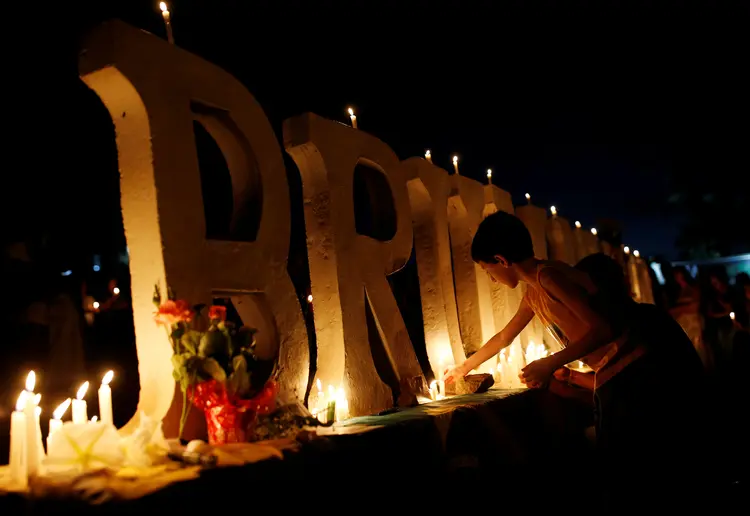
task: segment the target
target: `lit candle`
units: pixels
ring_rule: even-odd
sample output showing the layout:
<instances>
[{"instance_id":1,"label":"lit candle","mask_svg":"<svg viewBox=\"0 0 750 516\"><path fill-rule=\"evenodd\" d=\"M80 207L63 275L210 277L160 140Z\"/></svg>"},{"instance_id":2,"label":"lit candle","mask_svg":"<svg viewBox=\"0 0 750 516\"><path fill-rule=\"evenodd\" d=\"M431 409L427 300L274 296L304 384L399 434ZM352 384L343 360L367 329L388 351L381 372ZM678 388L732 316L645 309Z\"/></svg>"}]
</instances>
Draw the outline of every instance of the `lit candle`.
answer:
<instances>
[{"instance_id":1,"label":"lit candle","mask_svg":"<svg viewBox=\"0 0 750 516\"><path fill-rule=\"evenodd\" d=\"M313 298L312 294L311 294L307 296L307 302L310 304L312 304L313 300Z\"/></svg>"},{"instance_id":2,"label":"lit candle","mask_svg":"<svg viewBox=\"0 0 750 516\"><path fill-rule=\"evenodd\" d=\"M26 405L27 391L22 391L17 401L15 409L12 413L11 418L10 441L10 451L9 462L11 479L15 483L25 487L27 483L26 448L26 417L24 411Z\"/></svg>"},{"instance_id":3,"label":"lit candle","mask_svg":"<svg viewBox=\"0 0 750 516\"><path fill-rule=\"evenodd\" d=\"M555 217L557 216L557 212L556 205L555 207L554 205L550 207L550 211L553 217Z\"/></svg>"},{"instance_id":4,"label":"lit candle","mask_svg":"<svg viewBox=\"0 0 750 516\"><path fill-rule=\"evenodd\" d=\"M340 386L337 391L336 396L336 421L342 421L348 419L349 416L348 411L348 401L344 389Z\"/></svg>"},{"instance_id":5,"label":"lit candle","mask_svg":"<svg viewBox=\"0 0 750 516\"><path fill-rule=\"evenodd\" d=\"M87 392L90 383L87 380L79 389L75 400L72 400L72 418L74 424L83 424L88 422L87 409L87 404L84 398Z\"/></svg>"},{"instance_id":6,"label":"lit candle","mask_svg":"<svg viewBox=\"0 0 750 516\"><path fill-rule=\"evenodd\" d=\"M100 303L96 301L94 301L92 305L92 306L94 310L98 310L100 306Z\"/></svg>"},{"instance_id":7,"label":"lit candle","mask_svg":"<svg viewBox=\"0 0 750 516\"><path fill-rule=\"evenodd\" d=\"M36 406L35 411L35 431L36 441L37 455L40 466L42 461L45 457L45 453L42 436L40 422L42 410L38 405L41 399L41 395L37 394Z\"/></svg>"},{"instance_id":8,"label":"lit candle","mask_svg":"<svg viewBox=\"0 0 750 516\"><path fill-rule=\"evenodd\" d=\"M167 34L167 38L170 44L174 44L174 40L172 30L170 13L167 4L164 2L160 2L159 6L162 13L162 15L166 28Z\"/></svg>"},{"instance_id":9,"label":"lit candle","mask_svg":"<svg viewBox=\"0 0 750 516\"><path fill-rule=\"evenodd\" d=\"M575 225L576 229L581 229L582 225L580 221L575 221Z\"/></svg>"},{"instance_id":10,"label":"lit candle","mask_svg":"<svg viewBox=\"0 0 750 516\"><path fill-rule=\"evenodd\" d=\"M433 380L430 384L429 386L429 390L430 398L434 401L438 400L437 399L438 391L437 385L437 381Z\"/></svg>"},{"instance_id":11,"label":"lit candle","mask_svg":"<svg viewBox=\"0 0 750 516\"><path fill-rule=\"evenodd\" d=\"M327 411L326 422L331 423L335 421L336 409L336 392L334 387L329 384L328 393L329 391L329 397L327 407Z\"/></svg>"},{"instance_id":12,"label":"lit candle","mask_svg":"<svg viewBox=\"0 0 750 516\"><path fill-rule=\"evenodd\" d=\"M425 152L425 159L431 163L432 163L431 151L428 148Z\"/></svg>"},{"instance_id":13,"label":"lit candle","mask_svg":"<svg viewBox=\"0 0 750 516\"><path fill-rule=\"evenodd\" d=\"M99 412L102 422L106 424L113 424L112 396L109 384L113 378L114 374L110 369L104 376L100 387L98 391Z\"/></svg>"},{"instance_id":14,"label":"lit candle","mask_svg":"<svg viewBox=\"0 0 750 516\"><path fill-rule=\"evenodd\" d=\"M634 250L633 253L633 257L634 255L637 259L640 255L640 254L638 250Z\"/></svg>"},{"instance_id":15,"label":"lit candle","mask_svg":"<svg viewBox=\"0 0 750 516\"><path fill-rule=\"evenodd\" d=\"M48 446L49 451L49 437L51 436L63 426L62 418L68 409L71 403L71 399L69 398L66 400L57 407L53 413L53 418L49 420Z\"/></svg>"},{"instance_id":16,"label":"lit candle","mask_svg":"<svg viewBox=\"0 0 750 516\"><path fill-rule=\"evenodd\" d=\"M591 228L591 233L596 236L598 233L597 229L595 228Z\"/></svg>"},{"instance_id":17,"label":"lit candle","mask_svg":"<svg viewBox=\"0 0 750 516\"><path fill-rule=\"evenodd\" d=\"M40 461L39 452L37 444L38 438L36 434L37 430L36 419L36 409L39 398L34 394L33 390L35 386L35 371L30 371L26 379L25 402L24 408L26 437L25 443L27 475L31 476L37 473Z\"/></svg>"},{"instance_id":18,"label":"lit candle","mask_svg":"<svg viewBox=\"0 0 750 516\"><path fill-rule=\"evenodd\" d=\"M531 204L531 197L530 193L526 193L525 196L526 199L529 204Z\"/></svg>"},{"instance_id":19,"label":"lit candle","mask_svg":"<svg viewBox=\"0 0 750 516\"><path fill-rule=\"evenodd\" d=\"M627 246L626 245L623 249L623 250L625 254L629 254L630 252L630 248Z\"/></svg>"},{"instance_id":20,"label":"lit candle","mask_svg":"<svg viewBox=\"0 0 750 516\"><path fill-rule=\"evenodd\" d=\"M119 295L120 293L120 289L118 287L114 287L113 292L114 295Z\"/></svg>"},{"instance_id":21,"label":"lit candle","mask_svg":"<svg viewBox=\"0 0 750 516\"><path fill-rule=\"evenodd\" d=\"M459 169L458 164L459 159L457 155L454 155L452 159L453 164L455 172L458 176L459 173Z\"/></svg>"},{"instance_id":22,"label":"lit candle","mask_svg":"<svg viewBox=\"0 0 750 516\"><path fill-rule=\"evenodd\" d=\"M734 321L735 321L736 317L735 312L731 311L729 315L731 320Z\"/></svg>"},{"instance_id":23,"label":"lit candle","mask_svg":"<svg viewBox=\"0 0 750 516\"><path fill-rule=\"evenodd\" d=\"M349 107L348 110L349 115L351 120L352 126L355 129L357 129L357 117L355 116L353 108Z\"/></svg>"},{"instance_id":24,"label":"lit candle","mask_svg":"<svg viewBox=\"0 0 750 516\"><path fill-rule=\"evenodd\" d=\"M492 185L492 170L488 168L487 173L488 184Z\"/></svg>"},{"instance_id":25,"label":"lit candle","mask_svg":"<svg viewBox=\"0 0 750 516\"><path fill-rule=\"evenodd\" d=\"M91 418L90 423L96 423L98 421L98 417L99 416L95 415Z\"/></svg>"}]
</instances>

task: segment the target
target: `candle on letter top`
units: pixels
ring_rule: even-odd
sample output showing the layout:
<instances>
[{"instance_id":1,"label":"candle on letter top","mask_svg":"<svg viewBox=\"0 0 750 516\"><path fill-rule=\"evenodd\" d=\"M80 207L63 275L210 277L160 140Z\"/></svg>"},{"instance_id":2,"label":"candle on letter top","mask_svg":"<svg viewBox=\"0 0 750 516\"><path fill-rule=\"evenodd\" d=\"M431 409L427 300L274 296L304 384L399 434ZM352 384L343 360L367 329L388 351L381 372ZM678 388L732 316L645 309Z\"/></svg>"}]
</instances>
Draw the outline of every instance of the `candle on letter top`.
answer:
<instances>
[{"instance_id":1,"label":"candle on letter top","mask_svg":"<svg viewBox=\"0 0 750 516\"><path fill-rule=\"evenodd\" d=\"M348 110L349 115L351 120L352 126L355 129L357 129L357 118L354 112L353 108L349 107Z\"/></svg>"},{"instance_id":2,"label":"candle on letter top","mask_svg":"<svg viewBox=\"0 0 750 516\"><path fill-rule=\"evenodd\" d=\"M74 424L83 424L88 422L87 409L87 404L84 398L87 392L90 383L87 380L79 389L77 393L76 399L72 401L72 415Z\"/></svg>"},{"instance_id":3,"label":"candle on letter top","mask_svg":"<svg viewBox=\"0 0 750 516\"><path fill-rule=\"evenodd\" d=\"M109 385L114 376L114 372L110 370L104 376L100 387L98 391L99 411L101 421L106 424L113 424L112 405L112 400L111 389Z\"/></svg>"}]
</instances>

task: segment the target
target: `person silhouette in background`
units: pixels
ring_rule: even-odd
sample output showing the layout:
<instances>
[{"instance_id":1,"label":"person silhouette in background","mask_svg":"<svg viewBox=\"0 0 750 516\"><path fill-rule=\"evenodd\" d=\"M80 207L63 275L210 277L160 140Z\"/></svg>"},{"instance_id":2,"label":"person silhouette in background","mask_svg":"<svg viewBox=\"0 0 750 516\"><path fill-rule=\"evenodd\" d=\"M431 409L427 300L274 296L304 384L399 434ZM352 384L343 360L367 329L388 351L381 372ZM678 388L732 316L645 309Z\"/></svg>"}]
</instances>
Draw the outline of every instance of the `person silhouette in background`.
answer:
<instances>
[{"instance_id":1,"label":"person silhouette in background","mask_svg":"<svg viewBox=\"0 0 750 516\"><path fill-rule=\"evenodd\" d=\"M681 326L693 344L706 369L710 369L712 365L712 357L709 349L705 344L703 338L703 318L700 313L701 299L700 291L692 277L684 267L676 267L673 271L673 277L678 290L674 304L669 311L672 316Z\"/></svg>"}]
</instances>

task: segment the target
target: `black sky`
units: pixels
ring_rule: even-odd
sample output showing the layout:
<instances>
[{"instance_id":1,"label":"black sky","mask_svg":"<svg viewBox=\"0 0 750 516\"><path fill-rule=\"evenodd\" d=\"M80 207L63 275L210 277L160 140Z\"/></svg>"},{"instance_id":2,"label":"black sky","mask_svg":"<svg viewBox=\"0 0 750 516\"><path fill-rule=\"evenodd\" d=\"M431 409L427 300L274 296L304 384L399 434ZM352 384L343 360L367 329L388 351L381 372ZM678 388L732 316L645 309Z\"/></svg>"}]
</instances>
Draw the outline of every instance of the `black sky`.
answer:
<instances>
[{"instance_id":1,"label":"black sky","mask_svg":"<svg viewBox=\"0 0 750 516\"><path fill-rule=\"evenodd\" d=\"M748 67L748 4L708 2L574 2L384 1L370 2L177 0L170 2L177 45L223 67L238 78L260 102L280 137L282 120L306 111L346 122L345 106L356 106L360 127L386 141L402 159L431 149L436 162L450 170L449 155L460 154L462 174L483 180L486 168L493 168L495 183L512 193L518 205L528 190L540 206L557 205L561 213L590 227L598 217L618 218L625 224L625 241L646 253L672 254L678 220L663 215L671 179L692 175L747 174L750 113ZM10 108L22 120L15 125L23 136L17 151L27 157L27 173L42 174L48 181L35 182L36 193L27 203L30 218L35 203L47 206L41 217L54 217L58 224L83 223L94 234L107 233L114 200L98 192L117 180L111 156L115 145L104 111L76 77L77 40L94 24L113 16L164 38L165 30L155 1L105 0L59 7L49 29L37 29L16 40L14 85L21 88L24 102ZM83 187L93 190L86 200L76 193ZM16 188L28 189L28 176Z\"/></svg>"}]
</instances>

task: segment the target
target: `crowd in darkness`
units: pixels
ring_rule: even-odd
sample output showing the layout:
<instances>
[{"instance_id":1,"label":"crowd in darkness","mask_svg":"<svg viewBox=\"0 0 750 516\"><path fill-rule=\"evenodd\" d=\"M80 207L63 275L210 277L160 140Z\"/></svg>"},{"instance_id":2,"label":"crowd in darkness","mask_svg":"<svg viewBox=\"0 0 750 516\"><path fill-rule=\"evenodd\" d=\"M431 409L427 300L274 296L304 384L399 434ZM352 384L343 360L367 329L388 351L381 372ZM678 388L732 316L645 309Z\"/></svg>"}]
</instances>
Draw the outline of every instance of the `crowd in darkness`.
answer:
<instances>
[{"instance_id":1,"label":"crowd in darkness","mask_svg":"<svg viewBox=\"0 0 750 516\"><path fill-rule=\"evenodd\" d=\"M707 371L720 380L738 380L741 375L739 364L748 363L744 356L750 348L748 344L750 337L750 276L744 272L737 274L735 278L730 278L724 267L716 266L700 270L695 278L684 266L672 268L663 288L658 288L657 302L667 309L687 333L696 349Z\"/></svg>"}]
</instances>

